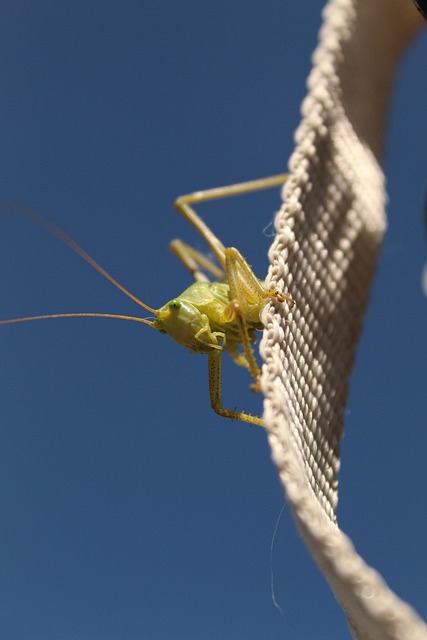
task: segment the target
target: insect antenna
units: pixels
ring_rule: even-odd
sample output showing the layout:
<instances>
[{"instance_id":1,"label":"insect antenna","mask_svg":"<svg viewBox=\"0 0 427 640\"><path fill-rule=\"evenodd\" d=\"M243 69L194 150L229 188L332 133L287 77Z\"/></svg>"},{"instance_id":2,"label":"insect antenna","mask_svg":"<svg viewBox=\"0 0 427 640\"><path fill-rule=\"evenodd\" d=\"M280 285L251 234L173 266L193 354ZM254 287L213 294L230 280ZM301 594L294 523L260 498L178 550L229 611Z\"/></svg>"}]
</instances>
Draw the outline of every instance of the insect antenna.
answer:
<instances>
[{"instance_id":1,"label":"insect antenna","mask_svg":"<svg viewBox=\"0 0 427 640\"><path fill-rule=\"evenodd\" d=\"M156 310L149 306L138 298L122 285L112 276L93 258L69 236L46 217L34 210L15 203L7 203L7 209L12 211L30 220L56 237L81 257L111 283L137 304L151 313L156 314ZM99 317L120 319L139 322L154 326L153 322L149 320L137 317L118 314L100 313L89 313L67 313L43 315L4 320L0 320L0 324L8 324L36 320L73 317Z\"/></svg>"},{"instance_id":2,"label":"insect antenna","mask_svg":"<svg viewBox=\"0 0 427 640\"><path fill-rule=\"evenodd\" d=\"M48 319L85 317L92 317L116 319L132 321L143 323L153 327L154 323L146 319L138 317L119 314L88 312L78 312L76 313L67 313L51 314L34 316L22 317L11 319L0 320L0 325L10 324Z\"/></svg>"}]
</instances>

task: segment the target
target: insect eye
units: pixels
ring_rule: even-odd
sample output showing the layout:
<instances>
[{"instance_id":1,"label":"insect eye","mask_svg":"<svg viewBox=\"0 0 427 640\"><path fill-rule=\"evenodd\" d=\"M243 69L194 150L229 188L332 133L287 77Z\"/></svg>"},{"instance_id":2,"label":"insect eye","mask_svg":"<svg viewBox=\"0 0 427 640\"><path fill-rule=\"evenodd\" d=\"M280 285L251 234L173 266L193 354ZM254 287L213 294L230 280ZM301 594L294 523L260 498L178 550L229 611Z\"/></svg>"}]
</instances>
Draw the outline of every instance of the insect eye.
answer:
<instances>
[{"instance_id":1,"label":"insect eye","mask_svg":"<svg viewBox=\"0 0 427 640\"><path fill-rule=\"evenodd\" d=\"M170 309L179 309L181 305L181 304L177 299L170 301L168 305Z\"/></svg>"}]
</instances>

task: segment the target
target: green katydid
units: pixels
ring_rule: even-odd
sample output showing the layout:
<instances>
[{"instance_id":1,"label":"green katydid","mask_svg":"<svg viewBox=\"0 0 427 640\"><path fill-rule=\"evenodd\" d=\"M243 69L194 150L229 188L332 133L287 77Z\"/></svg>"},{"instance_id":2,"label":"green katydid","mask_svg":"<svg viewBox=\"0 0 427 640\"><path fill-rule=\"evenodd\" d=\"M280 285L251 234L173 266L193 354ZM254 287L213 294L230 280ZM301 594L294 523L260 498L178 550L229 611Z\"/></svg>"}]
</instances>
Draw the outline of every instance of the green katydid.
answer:
<instances>
[{"instance_id":1,"label":"green katydid","mask_svg":"<svg viewBox=\"0 0 427 640\"><path fill-rule=\"evenodd\" d=\"M281 185L287 178L286 173L276 176L192 193L178 198L175 202L175 207L202 236L218 260L220 267L180 240L173 240L170 246L173 252L193 275L195 282L180 295L156 310L140 300L117 281L73 240L51 222L39 214L32 211L21 212L49 231L67 245L120 290L142 307L154 315L154 320L131 316L103 313L63 313L1 320L0 324L5 324L53 318L78 317L98 317L124 319L146 324L166 334L195 353L208 354L209 385L211 406L218 415L264 427L262 418L241 411L226 409L222 406L221 383L221 360L223 349L229 354L235 363L248 369L253 377L252 390L256 392L260 390L260 370L256 361L252 345L255 340L255 332L263 328L260 318L261 312L269 299L296 304L290 296L276 289L267 289L255 275L247 262L236 248L226 248L197 214L190 205L208 200L237 195ZM204 272L208 272L216 279L212 283Z\"/></svg>"}]
</instances>

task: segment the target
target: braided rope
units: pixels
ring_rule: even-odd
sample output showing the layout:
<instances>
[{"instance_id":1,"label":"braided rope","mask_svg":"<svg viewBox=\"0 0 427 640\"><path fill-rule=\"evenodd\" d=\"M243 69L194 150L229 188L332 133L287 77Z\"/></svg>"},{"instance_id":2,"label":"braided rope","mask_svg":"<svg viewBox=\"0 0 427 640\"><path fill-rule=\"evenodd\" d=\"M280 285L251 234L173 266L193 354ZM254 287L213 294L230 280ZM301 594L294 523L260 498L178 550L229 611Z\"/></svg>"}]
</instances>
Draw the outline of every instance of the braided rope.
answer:
<instances>
[{"instance_id":1,"label":"braided rope","mask_svg":"<svg viewBox=\"0 0 427 640\"><path fill-rule=\"evenodd\" d=\"M290 160L290 178L284 188L284 203L276 219L277 236L271 249L268 285L286 289L298 302L293 309L273 303L264 312L265 332L261 347L264 363L262 385L265 396L264 415L273 457L299 530L347 615L354 637L366 639L427 638L427 628L414 611L389 590L383 579L358 556L348 538L339 530L336 520L338 493L339 450L349 383L372 282L386 224L385 211L386 198L383 173L379 165L392 80L400 54L422 22L411 3L400 0L331 0L326 8L320 38L308 84L309 92L302 106L302 121L296 133L296 148Z\"/></svg>"}]
</instances>

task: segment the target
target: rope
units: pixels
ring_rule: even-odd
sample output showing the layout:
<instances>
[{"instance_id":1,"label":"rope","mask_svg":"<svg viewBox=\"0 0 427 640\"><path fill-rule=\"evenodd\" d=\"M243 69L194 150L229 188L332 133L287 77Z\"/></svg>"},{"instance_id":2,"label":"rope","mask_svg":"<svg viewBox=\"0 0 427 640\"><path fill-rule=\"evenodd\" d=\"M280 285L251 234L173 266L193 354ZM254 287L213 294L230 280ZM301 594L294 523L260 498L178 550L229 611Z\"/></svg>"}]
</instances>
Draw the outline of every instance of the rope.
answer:
<instances>
[{"instance_id":1,"label":"rope","mask_svg":"<svg viewBox=\"0 0 427 640\"><path fill-rule=\"evenodd\" d=\"M414 611L389 589L379 574L367 565L354 549L349 538L339 530L336 519L340 457L339 450L349 383L370 290L386 225L384 177L379 162L382 152L387 112L393 78L401 53L423 23L412 3L399 0L330 0L324 12L324 21L308 84L309 92L302 106L302 121L296 133L296 148L290 160L290 177L284 188L284 203L276 219L277 236L270 251L271 265L267 285L287 290L298 302L294 308L274 303L267 306L263 318L266 328L261 346L264 363L262 385L265 396L264 415L273 457L299 531L345 612L354 637L368 640L427 639L427 628Z\"/></svg>"}]
</instances>

